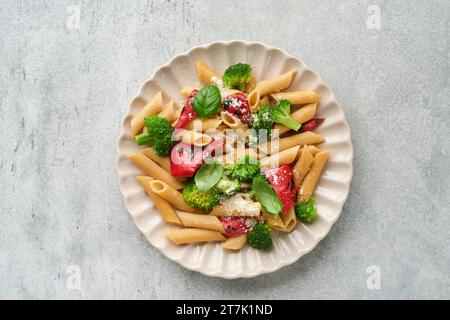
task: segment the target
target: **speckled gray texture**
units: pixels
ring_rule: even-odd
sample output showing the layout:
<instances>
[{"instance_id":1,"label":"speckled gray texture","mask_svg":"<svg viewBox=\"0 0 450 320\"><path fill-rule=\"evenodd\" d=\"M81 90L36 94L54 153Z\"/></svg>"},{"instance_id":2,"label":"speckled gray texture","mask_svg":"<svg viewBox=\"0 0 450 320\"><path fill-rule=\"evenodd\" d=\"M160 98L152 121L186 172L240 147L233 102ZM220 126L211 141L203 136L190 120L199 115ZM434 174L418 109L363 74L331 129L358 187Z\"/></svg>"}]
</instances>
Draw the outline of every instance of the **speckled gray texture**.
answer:
<instances>
[{"instance_id":1,"label":"speckled gray texture","mask_svg":"<svg viewBox=\"0 0 450 320\"><path fill-rule=\"evenodd\" d=\"M450 83L449 26L450 4L447 0L437 1L231 1L9 1L0 4L0 191L0 298L148 298L257 298L450 298ZM186 270L167 259L147 242L134 225L123 205L114 167L116 141L122 116L141 83L159 66L176 54L199 44L236 38L259 41L282 48L299 57L318 72L332 88L343 106L351 129L355 152L354 175L350 195L340 219L316 249L296 263L276 273L255 278L231 281L208 277ZM66 286L68 265L78 265L81 271L81 290L71 290ZM381 30L369 29L366 24L369 5L378 5L381 13ZM380 266L381 290L370 290L366 284L370 265ZM81 13L79 28L73 29L73 9L69 5L78 5Z\"/></svg>"}]
</instances>

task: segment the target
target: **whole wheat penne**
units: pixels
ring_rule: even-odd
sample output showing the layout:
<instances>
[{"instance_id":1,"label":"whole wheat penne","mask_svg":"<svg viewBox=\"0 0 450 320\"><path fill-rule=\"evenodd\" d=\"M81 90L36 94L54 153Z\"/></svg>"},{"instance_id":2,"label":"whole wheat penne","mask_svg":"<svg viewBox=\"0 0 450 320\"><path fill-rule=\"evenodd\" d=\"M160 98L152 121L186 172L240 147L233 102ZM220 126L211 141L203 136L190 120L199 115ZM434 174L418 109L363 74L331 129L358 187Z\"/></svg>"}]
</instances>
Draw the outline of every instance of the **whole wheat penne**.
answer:
<instances>
[{"instance_id":1,"label":"whole wheat penne","mask_svg":"<svg viewBox=\"0 0 450 320\"><path fill-rule=\"evenodd\" d=\"M216 119L214 118L210 118L208 119L196 119L192 121L188 124L186 128L190 130L194 130L204 132L208 130L215 129L217 129L220 124L222 123L222 119L220 118Z\"/></svg>"},{"instance_id":2,"label":"whole wheat penne","mask_svg":"<svg viewBox=\"0 0 450 320\"><path fill-rule=\"evenodd\" d=\"M217 128L217 130L222 131L224 131L229 128L227 125L222 122Z\"/></svg>"},{"instance_id":3,"label":"whole wheat penne","mask_svg":"<svg viewBox=\"0 0 450 320\"><path fill-rule=\"evenodd\" d=\"M283 220L282 220L280 215L278 213L277 215L265 214L265 219L266 223L270 226L270 228L274 230L281 231L285 230L285 228Z\"/></svg>"},{"instance_id":4,"label":"whole wheat penne","mask_svg":"<svg viewBox=\"0 0 450 320\"><path fill-rule=\"evenodd\" d=\"M193 86L189 86L182 88L180 92L184 97L189 97L191 94L193 90L199 90L200 88Z\"/></svg>"},{"instance_id":5,"label":"whole wheat penne","mask_svg":"<svg viewBox=\"0 0 450 320\"><path fill-rule=\"evenodd\" d=\"M144 176L136 176L136 180L140 183L147 195L148 195L166 223L178 225L183 225L171 205L164 199L152 191L149 184L153 179L152 177Z\"/></svg>"},{"instance_id":6,"label":"whole wheat penne","mask_svg":"<svg viewBox=\"0 0 450 320\"><path fill-rule=\"evenodd\" d=\"M223 123L230 128L235 129L245 129L248 127L237 118L231 115L227 112L226 111L222 111L220 114L222 120L222 124Z\"/></svg>"},{"instance_id":7,"label":"whole wheat penne","mask_svg":"<svg viewBox=\"0 0 450 320\"><path fill-rule=\"evenodd\" d=\"M173 205L178 209L189 212L198 212L194 208L190 207L185 201L182 194L174 188L169 185L165 182L160 180L152 180L149 184L152 191Z\"/></svg>"},{"instance_id":8,"label":"whole wheat penne","mask_svg":"<svg viewBox=\"0 0 450 320\"><path fill-rule=\"evenodd\" d=\"M222 247L223 249L232 250L236 251L241 249L247 241L247 236L246 234L242 234L242 235L236 237L232 237L228 238L225 242L222 243Z\"/></svg>"},{"instance_id":9,"label":"whole wheat penne","mask_svg":"<svg viewBox=\"0 0 450 320\"><path fill-rule=\"evenodd\" d=\"M173 122L175 119L176 114L175 111L175 106L173 101L171 100L170 102L166 104L163 108L158 114L158 116L165 118L169 121L169 123Z\"/></svg>"},{"instance_id":10,"label":"whole wheat penne","mask_svg":"<svg viewBox=\"0 0 450 320\"><path fill-rule=\"evenodd\" d=\"M293 179L296 187L298 188L309 170L313 162L314 158L308 146L306 144L302 149L299 160L296 163L292 170L293 172Z\"/></svg>"},{"instance_id":11,"label":"whole wheat penne","mask_svg":"<svg viewBox=\"0 0 450 320\"><path fill-rule=\"evenodd\" d=\"M313 156L322 151L321 149L316 146L312 145L307 145L307 146L309 150ZM299 158L303 149L306 145L305 146L300 148L299 150L299 154L298 156Z\"/></svg>"},{"instance_id":12,"label":"whole wheat penne","mask_svg":"<svg viewBox=\"0 0 450 320\"><path fill-rule=\"evenodd\" d=\"M320 101L320 95L316 92L312 90L305 90L301 91L281 92L274 93L270 95L274 100L279 101L285 99L289 101L292 105L297 105L313 103Z\"/></svg>"},{"instance_id":13,"label":"whole wheat penne","mask_svg":"<svg viewBox=\"0 0 450 320\"><path fill-rule=\"evenodd\" d=\"M131 132L133 137L140 133L144 126L144 122L145 118L158 113L162 110L163 106L163 101L162 92L158 92L151 101L147 103L141 111L135 116L131 120Z\"/></svg>"},{"instance_id":14,"label":"whole wheat penne","mask_svg":"<svg viewBox=\"0 0 450 320\"><path fill-rule=\"evenodd\" d=\"M289 71L274 78L262 81L256 84L256 89L259 89L261 97L262 96L287 89L291 84L297 73L297 69L293 69Z\"/></svg>"},{"instance_id":15,"label":"whole wheat penne","mask_svg":"<svg viewBox=\"0 0 450 320\"><path fill-rule=\"evenodd\" d=\"M153 148L144 148L146 149L142 149L141 152L155 162L162 168L169 173L170 173L170 161L169 157L161 157L157 155Z\"/></svg>"},{"instance_id":16,"label":"whole wheat penne","mask_svg":"<svg viewBox=\"0 0 450 320\"><path fill-rule=\"evenodd\" d=\"M272 154L271 156L263 158L260 161L261 167L277 167L281 165L293 163L297 157L300 146L299 147L298 145L282 151L278 153Z\"/></svg>"},{"instance_id":17,"label":"whole wheat penne","mask_svg":"<svg viewBox=\"0 0 450 320\"><path fill-rule=\"evenodd\" d=\"M257 112L260 104L260 91L257 89L256 89L252 91L247 96L251 112L253 113Z\"/></svg>"},{"instance_id":18,"label":"whole wheat penne","mask_svg":"<svg viewBox=\"0 0 450 320\"><path fill-rule=\"evenodd\" d=\"M316 114L317 103L311 103L291 113L291 117L297 122L302 124L303 123L314 118L315 112ZM273 129L279 129L278 134L281 135L291 130L291 129L285 126L280 124L276 124Z\"/></svg>"},{"instance_id":19,"label":"whole wheat penne","mask_svg":"<svg viewBox=\"0 0 450 320\"><path fill-rule=\"evenodd\" d=\"M199 214L181 211L177 209L176 213L178 217L182 223L185 227L191 227L218 231L222 233L225 233L223 226L219 219L215 216L204 214Z\"/></svg>"},{"instance_id":20,"label":"whole wheat penne","mask_svg":"<svg viewBox=\"0 0 450 320\"><path fill-rule=\"evenodd\" d=\"M196 131L183 129L181 129L174 133L174 138L189 144L202 147L207 145L211 143L213 139L212 138L211 136Z\"/></svg>"},{"instance_id":21,"label":"whole wheat penne","mask_svg":"<svg viewBox=\"0 0 450 320\"><path fill-rule=\"evenodd\" d=\"M217 72L210 68L207 64L200 60L198 60L196 64L197 68L197 73L200 80L206 84L211 84L213 79L212 78L214 77L220 79L221 75Z\"/></svg>"},{"instance_id":22,"label":"whole wheat penne","mask_svg":"<svg viewBox=\"0 0 450 320\"><path fill-rule=\"evenodd\" d=\"M171 126L173 127L176 127L176 125L181 114L182 110L182 108L179 108L179 109L175 111L174 119L176 119L172 122Z\"/></svg>"},{"instance_id":23,"label":"whole wheat penne","mask_svg":"<svg viewBox=\"0 0 450 320\"><path fill-rule=\"evenodd\" d=\"M300 133L287 137L281 138L278 140L272 141L268 149L268 153L271 154L276 152L280 152L287 149L297 145L302 146L306 144L310 145L311 144L319 144L325 141L324 137L319 134L309 131Z\"/></svg>"},{"instance_id":24,"label":"whole wheat penne","mask_svg":"<svg viewBox=\"0 0 450 320\"><path fill-rule=\"evenodd\" d=\"M299 198L298 196L299 201L308 201L310 197L314 191L323 169L324 168L330 154L330 151L322 151L315 155L314 160L310 169L303 181L303 182L299 191Z\"/></svg>"},{"instance_id":25,"label":"whole wheat penne","mask_svg":"<svg viewBox=\"0 0 450 320\"><path fill-rule=\"evenodd\" d=\"M221 241L225 241L226 239L220 232L212 230L201 229L197 228L171 228L166 230L165 229L165 234L168 239L175 244L179 245L182 244L204 242Z\"/></svg>"},{"instance_id":26,"label":"whole wheat penne","mask_svg":"<svg viewBox=\"0 0 450 320\"><path fill-rule=\"evenodd\" d=\"M269 96L267 95L265 96L260 98L260 102L259 104L260 106L265 104L269 104L270 102Z\"/></svg>"},{"instance_id":27,"label":"whole wheat penne","mask_svg":"<svg viewBox=\"0 0 450 320\"><path fill-rule=\"evenodd\" d=\"M279 214L283 222L284 226L283 230L279 230L281 231L286 232L291 232L295 227L297 223L296 214L295 216L295 211L294 207L291 207L287 212L283 211Z\"/></svg>"},{"instance_id":28,"label":"whole wheat penne","mask_svg":"<svg viewBox=\"0 0 450 320\"><path fill-rule=\"evenodd\" d=\"M135 153L137 154L132 154L127 157L137 166L148 175L158 180L162 180L172 187L176 189L183 189L183 184L175 178L169 173L148 157L141 153Z\"/></svg>"}]
</instances>

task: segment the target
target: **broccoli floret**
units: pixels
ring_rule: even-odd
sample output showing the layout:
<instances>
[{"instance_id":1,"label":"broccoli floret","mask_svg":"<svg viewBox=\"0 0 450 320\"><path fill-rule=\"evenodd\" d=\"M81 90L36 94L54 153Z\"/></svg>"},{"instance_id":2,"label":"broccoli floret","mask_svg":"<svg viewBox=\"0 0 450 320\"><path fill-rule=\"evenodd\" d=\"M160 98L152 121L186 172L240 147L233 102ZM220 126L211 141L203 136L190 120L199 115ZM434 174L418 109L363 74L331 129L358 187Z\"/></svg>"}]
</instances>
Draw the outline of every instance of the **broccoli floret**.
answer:
<instances>
[{"instance_id":1,"label":"broccoli floret","mask_svg":"<svg viewBox=\"0 0 450 320\"><path fill-rule=\"evenodd\" d=\"M309 223L312 222L317 215L317 210L315 207L315 198L311 196L307 202L303 201L299 204L295 206L295 213L299 220L305 223Z\"/></svg>"},{"instance_id":2,"label":"broccoli floret","mask_svg":"<svg viewBox=\"0 0 450 320\"><path fill-rule=\"evenodd\" d=\"M289 101L284 99L280 101L279 102L279 103L271 108L270 109L271 114L274 122L279 123L296 131L300 130L301 124L297 122L292 118L290 113L291 105Z\"/></svg>"},{"instance_id":3,"label":"broccoli floret","mask_svg":"<svg viewBox=\"0 0 450 320\"><path fill-rule=\"evenodd\" d=\"M241 91L244 91L247 85L247 84L251 82L251 69L250 65L246 64L239 63L229 66L225 71L222 79L224 87Z\"/></svg>"},{"instance_id":4,"label":"broccoli floret","mask_svg":"<svg viewBox=\"0 0 450 320\"><path fill-rule=\"evenodd\" d=\"M260 106L258 112L253 114L253 122L252 129L249 136L249 142L252 143L257 144L263 134L267 136L266 140L269 140L274 122L270 110L270 106L267 104L263 104L265 105Z\"/></svg>"},{"instance_id":5,"label":"broccoli floret","mask_svg":"<svg viewBox=\"0 0 450 320\"><path fill-rule=\"evenodd\" d=\"M230 179L225 175L223 175L219 181L215 186L216 189L220 192L226 195L231 195L240 190L240 185L239 181Z\"/></svg>"},{"instance_id":6,"label":"broccoli floret","mask_svg":"<svg viewBox=\"0 0 450 320\"><path fill-rule=\"evenodd\" d=\"M258 161L254 160L248 155L242 160L238 161L238 163L233 164L229 164L224 167L224 171L226 175L230 176L234 180L246 181L250 181L254 177L260 174L260 164Z\"/></svg>"},{"instance_id":7,"label":"broccoli floret","mask_svg":"<svg viewBox=\"0 0 450 320\"><path fill-rule=\"evenodd\" d=\"M214 188L209 189L208 191L204 192L199 191L193 179L187 182L183 190L183 197L187 204L193 208L197 208L203 210L208 210L213 208L219 201L220 197L218 191Z\"/></svg>"},{"instance_id":8,"label":"broccoli floret","mask_svg":"<svg viewBox=\"0 0 450 320\"><path fill-rule=\"evenodd\" d=\"M261 222L263 223L256 224L253 228L247 235L249 245L257 249L264 249L268 248L272 246L271 229L265 222Z\"/></svg>"},{"instance_id":9,"label":"broccoli floret","mask_svg":"<svg viewBox=\"0 0 450 320\"><path fill-rule=\"evenodd\" d=\"M173 146L174 142L172 138L173 129L174 130L168 120L162 117L156 115L152 115L144 120L144 124L147 129L147 131L143 133L136 136L135 139L138 145L142 145L145 144L151 146L154 150L159 156L167 156L170 152Z\"/></svg>"}]
</instances>

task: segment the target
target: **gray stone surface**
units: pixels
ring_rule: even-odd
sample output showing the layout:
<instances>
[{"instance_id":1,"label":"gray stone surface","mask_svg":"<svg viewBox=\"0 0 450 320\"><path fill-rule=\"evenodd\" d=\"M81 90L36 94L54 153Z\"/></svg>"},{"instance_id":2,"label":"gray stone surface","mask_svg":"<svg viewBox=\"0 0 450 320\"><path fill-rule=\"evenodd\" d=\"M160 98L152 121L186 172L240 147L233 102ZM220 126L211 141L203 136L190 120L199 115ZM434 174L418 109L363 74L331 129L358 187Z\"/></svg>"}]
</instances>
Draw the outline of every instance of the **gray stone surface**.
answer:
<instances>
[{"instance_id":1,"label":"gray stone surface","mask_svg":"<svg viewBox=\"0 0 450 320\"><path fill-rule=\"evenodd\" d=\"M450 298L450 140L449 39L450 3L446 1L269 1L54 1L5 1L0 4L0 180L0 298L181 298ZM333 89L343 106L351 128L355 152L354 176L350 195L339 221L315 250L296 263L276 273L251 279L230 281L208 277L186 270L170 261L148 243L135 227L122 203L114 167L116 137L128 102L154 70L174 55L198 44L239 38L264 42L280 47L301 58L319 73ZM381 30L369 29L366 24L369 5L378 5L381 11ZM80 266L81 290L69 290L67 269L71 265ZM369 290L367 267L377 265L381 273L381 290ZM69 5L77 5L81 14L79 30L76 26L76 8Z\"/></svg>"}]
</instances>

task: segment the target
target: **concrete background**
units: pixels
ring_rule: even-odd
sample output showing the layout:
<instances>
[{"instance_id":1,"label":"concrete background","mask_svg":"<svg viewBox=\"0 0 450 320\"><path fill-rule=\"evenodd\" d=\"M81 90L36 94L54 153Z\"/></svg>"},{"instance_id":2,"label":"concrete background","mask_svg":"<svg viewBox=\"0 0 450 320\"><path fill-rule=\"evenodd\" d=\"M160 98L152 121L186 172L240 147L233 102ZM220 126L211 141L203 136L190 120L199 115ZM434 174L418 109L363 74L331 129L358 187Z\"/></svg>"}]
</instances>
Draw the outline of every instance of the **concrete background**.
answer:
<instances>
[{"instance_id":1,"label":"concrete background","mask_svg":"<svg viewBox=\"0 0 450 320\"><path fill-rule=\"evenodd\" d=\"M0 298L102 298L226 298L301 298L450 298L450 138L449 41L450 2L442 1L238 1L26 1L2 1L0 7L0 211ZM328 236L315 250L296 263L276 273L246 280L229 281L208 277L186 270L170 261L148 243L135 227L123 205L114 167L115 145L121 119L128 103L144 80L160 65L176 54L198 44L238 38L265 42L282 48L299 57L318 72L333 89L343 106L352 131L355 156L352 188L341 217ZM368 268L374 265L380 267L381 289L372 291L367 285ZM381 16L380 30L367 27L369 5L378 5ZM72 265L78 266L81 276L80 291L67 285ZM78 8L80 13L79 25L76 18Z\"/></svg>"}]
</instances>

